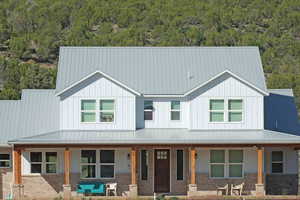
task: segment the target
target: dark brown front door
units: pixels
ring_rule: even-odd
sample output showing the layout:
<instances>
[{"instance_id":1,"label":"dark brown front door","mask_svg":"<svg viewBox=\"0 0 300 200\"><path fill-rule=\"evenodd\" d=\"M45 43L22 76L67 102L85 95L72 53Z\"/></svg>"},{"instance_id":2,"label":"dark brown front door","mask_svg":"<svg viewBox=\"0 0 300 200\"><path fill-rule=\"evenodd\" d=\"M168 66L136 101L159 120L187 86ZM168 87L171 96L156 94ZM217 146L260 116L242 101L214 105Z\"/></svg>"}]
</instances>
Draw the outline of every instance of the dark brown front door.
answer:
<instances>
[{"instance_id":1,"label":"dark brown front door","mask_svg":"<svg viewBox=\"0 0 300 200\"><path fill-rule=\"evenodd\" d=\"M166 193L170 192L170 153L168 149L156 149L155 152L155 178L154 184L155 192L160 193Z\"/></svg>"}]
</instances>

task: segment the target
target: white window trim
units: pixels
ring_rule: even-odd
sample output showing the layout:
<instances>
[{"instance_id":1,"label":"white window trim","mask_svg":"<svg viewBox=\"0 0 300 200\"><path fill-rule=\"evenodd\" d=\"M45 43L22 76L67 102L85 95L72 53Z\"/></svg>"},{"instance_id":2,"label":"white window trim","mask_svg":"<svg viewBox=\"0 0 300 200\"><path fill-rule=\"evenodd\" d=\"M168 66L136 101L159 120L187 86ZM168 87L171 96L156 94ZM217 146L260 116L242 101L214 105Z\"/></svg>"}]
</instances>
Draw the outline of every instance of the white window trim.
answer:
<instances>
[{"instance_id":1,"label":"white window trim","mask_svg":"<svg viewBox=\"0 0 300 200\"><path fill-rule=\"evenodd\" d=\"M271 159L271 164L270 168L271 170L271 174L285 174L285 154L283 150L272 150L271 153L271 157L270 155ZM278 151L282 152L283 157L282 160L283 161L273 161L272 154L274 152L278 152ZM273 171L273 163L282 163L282 171L281 173L277 172L278 173L274 172Z\"/></svg>"},{"instance_id":2,"label":"white window trim","mask_svg":"<svg viewBox=\"0 0 300 200\"><path fill-rule=\"evenodd\" d=\"M142 179L142 162L140 162L140 174L139 172L140 176L140 180L143 181L148 181L149 179L149 150L145 149L142 149L138 152L140 152L140 161L142 161L142 150L145 150L147 155L146 156L147 171L147 179L145 180Z\"/></svg>"},{"instance_id":3,"label":"white window trim","mask_svg":"<svg viewBox=\"0 0 300 200\"><path fill-rule=\"evenodd\" d=\"M81 98L80 101L79 106L80 114L79 119L80 123L85 124L114 124L116 121L116 108L117 102L115 98L111 98L109 97L107 98L102 98L98 99L94 98ZM95 100L96 106L96 110L82 110L81 107L81 102L85 100ZM101 100L113 100L114 102L114 110L100 110L100 104ZM100 113L103 112L113 112L114 116L113 121L111 122L103 122L102 123ZM93 122L83 122L81 117L83 112L88 113L95 113L95 121Z\"/></svg>"},{"instance_id":4,"label":"white window trim","mask_svg":"<svg viewBox=\"0 0 300 200\"><path fill-rule=\"evenodd\" d=\"M170 121L173 122L180 122L182 118L181 113L181 109L182 105L181 107L181 101L179 100L174 100L170 101ZM171 118L172 115L172 112L179 112L179 120L172 120L172 116ZM172 109L172 102L175 102L173 101L178 101L179 103L179 109Z\"/></svg>"},{"instance_id":5,"label":"white window trim","mask_svg":"<svg viewBox=\"0 0 300 200\"><path fill-rule=\"evenodd\" d=\"M30 175L39 175L43 174L50 175L54 175L58 174L58 169L59 155L57 151L40 151L36 150L38 151L29 151L30 170ZM46 164L54 164L54 162L46 162L46 152L55 152L57 155L57 162L55 163L56 165L56 172L54 173L46 173ZM31 162L31 153L42 153L42 161L40 162ZM41 173L32 173L31 170L31 164L41 164Z\"/></svg>"},{"instance_id":6,"label":"white window trim","mask_svg":"<svg viewBox=\"0 0 300 200\"><path fill-rule=\"evenodd\" d=\"M145 117L145 113L147 110L147 112L151 111L152 113L152 120L146 120L144 117L144 121L149 122L153 122L154 120L154 101L151 99L146 99L148 100L144 100L143 103L143 110L144 110L143 114ZM153 109L145 109L145 101L152 101L152 105Z\"/></svg>"},{"instance_id":7,"label":"white window trim","mask_svg":"<svg viewBox=\"0 0 300 200\"><path fill-rule=\"evenodd\" d=\"M9 164L9 166L7 167L0 167L0 168L4 169L7 168L11 168L11 153L6 152L8 153L0 152L0 154L5 154L9 155L9 160L3 160L5 159L1 160L3 159L0 160L2 162L8 162Z\"/></svg>"},{"instance_id":8,"label":"white window trim","mask_svg":"<svg viewBox=\"0 0 300 200\"><path fill-rule=\"evenodd\" d=\"M240 124L244 123L245 108L244 104L245 100L243 98L237 97L228 97L224 98L212 98L208 100L208 123L211 124ZM224 109L222 110L211 110L210 108L210 104L211 100L223 100L224 102ZM242 110L229 110L229 101L231 100L241 100L242 102ZM210 116L211 112L224 112L223 121L215 122L210 120ZM240 121L233 122L229 121L229 112L242 112L242 120Z\"/></svg>"},{"instance_id":9,"label":"white window trim","mask_svg":"<svg viewBox=\"0 0 300 200\"><path fill-rule=\"evenodd\" d=\"M245 155L245 151L242 149L222 149L216 148L218 149L209 149L209 178L214 179L243 179L244 177L244 171ZM225 154L225 162L223 163L212 163L210 162L211 158L210 155L211 157L210 151L213 150L224 150ZM232 150L241 150L243 153L243 163L231 163L229 161L229 151ZM242 164L242 177L230 177L229 174L229 165L234 165L232 164L236 164L240 165ZM224 177L212 177L211 174L211 165L224 165Z\"/></svg>"},{"instance_id":10,"label":"white window trim","mask_svg":"<svg viewBox=\"0 0 300 200\"><path fill-rule=\"evenodd\" d=\"M80 149L80 178L83 179L89 180L90 179L104 179L108 180L115 179L116 175L116 150L114 149ZM84 150L89 150L96 151L96 163L82 163L81 160L81 152ZM114 152L114 163L100 163L100 151L102 150L113 150ZM90 177L88 178L82 177L82 166L84 165L94 165L95 167L95 177ZM113 177L101 177L101 165L113 165L114 167L114 172Z\"/></svg>"}]
</instances>

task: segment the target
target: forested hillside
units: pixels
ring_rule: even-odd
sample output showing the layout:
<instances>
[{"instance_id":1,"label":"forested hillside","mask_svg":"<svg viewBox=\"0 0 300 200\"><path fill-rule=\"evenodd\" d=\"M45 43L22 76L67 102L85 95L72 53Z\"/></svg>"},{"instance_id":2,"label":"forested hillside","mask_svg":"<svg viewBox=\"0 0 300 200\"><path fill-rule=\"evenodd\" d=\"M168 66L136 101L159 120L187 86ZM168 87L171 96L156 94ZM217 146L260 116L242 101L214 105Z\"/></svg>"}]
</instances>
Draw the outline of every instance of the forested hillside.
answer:
<instances>
[{"instance_id":1,"label":"forested hillside","mask_svg":"<svg viewBox=\"0 0 300 200\"><path fill-rule=\"evenodd\" d=\"M54 88L59 46L63 45L82 46L237 46L252 45L259 46L269 88L293 88L297 98L298 108L300 105L300 0L164 0L31 0L0 0L0 77L3 81L3 87L0 93L0 99L19 99L21 88Z\"/></svg>"}]
</instances>

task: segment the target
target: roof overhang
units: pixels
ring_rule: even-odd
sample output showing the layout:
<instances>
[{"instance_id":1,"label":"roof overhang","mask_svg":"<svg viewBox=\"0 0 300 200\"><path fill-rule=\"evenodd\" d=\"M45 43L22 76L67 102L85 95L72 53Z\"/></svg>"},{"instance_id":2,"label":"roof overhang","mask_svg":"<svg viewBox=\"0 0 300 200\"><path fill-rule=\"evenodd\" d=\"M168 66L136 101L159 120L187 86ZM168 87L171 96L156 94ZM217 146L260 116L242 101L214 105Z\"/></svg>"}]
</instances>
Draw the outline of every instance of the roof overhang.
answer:
<instances>
[{"instance_id":1,"label":"roof overhang","mask_svg":"<svg viewBox=\"0 0 300 200\"><path fill-rule=\"evenodd\" d=\"M76 82L72 84L66 88L56 94L56 96L59 96L64 93L70 89L74 87L85 80L86 80L91 77L97 74L99 74L112 81L113 82L114 82L130 91L135 94L139 96L142 94L137 91L129 87L117 80L105 73L99 70L96 71L88 75Z\"/></svg>"}]
</instances>

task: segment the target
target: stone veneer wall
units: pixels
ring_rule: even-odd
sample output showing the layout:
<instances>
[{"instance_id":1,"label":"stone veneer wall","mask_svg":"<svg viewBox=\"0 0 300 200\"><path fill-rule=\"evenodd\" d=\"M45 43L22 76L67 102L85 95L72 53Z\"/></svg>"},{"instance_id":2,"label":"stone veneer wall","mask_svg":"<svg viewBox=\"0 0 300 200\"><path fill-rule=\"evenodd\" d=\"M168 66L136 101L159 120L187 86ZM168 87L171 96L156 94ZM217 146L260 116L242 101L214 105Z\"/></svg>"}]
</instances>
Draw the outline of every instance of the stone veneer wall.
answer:
<instances>
[{"instance_id":1,"label":"stone veneer wall","mask_svg":"<svg viewBox=\"0 0 300 200\"><path fill-rule=\"evenodd\" d=\"M257 175L256 173L252 174L246 174L245 173L244 178L229 179L231 178L219 179L215 179L209 178L209 174L205 173L197 173L196 184L197 182L197 190L199 191L199 195L217 195L216 190L218 186L223 186L227 184L231 185L232 184L236 185L237 184L245 183L244 189L244 193L247 194L253 194L255 191L255 185L257 181Z\"/></svg>"},{"instance_id":2,"label":"stone veneer wall","mask_svg":"<svg viewBox=\"0 0 300 200\"><path fill-rule=\"evenodd\" d=\"M11 192L11 188L13 180L13 177L12 168L3 168L1 169L0 170L0 199L5 199Z\"/></svg>"},{"instance_id":3,"label":"stone veneer wall","mask_svg":"<svg viewBox=\"0 0 300 200\"><path fill-rule=\"evenodd\" d=\"M266 194L271 195L297 195L298 187L298 175L296 174L267 174L266 177Z\"/></svg>"}]
</instances>

